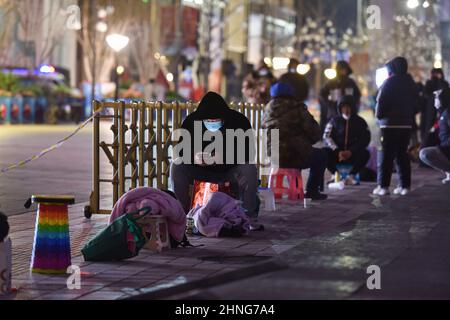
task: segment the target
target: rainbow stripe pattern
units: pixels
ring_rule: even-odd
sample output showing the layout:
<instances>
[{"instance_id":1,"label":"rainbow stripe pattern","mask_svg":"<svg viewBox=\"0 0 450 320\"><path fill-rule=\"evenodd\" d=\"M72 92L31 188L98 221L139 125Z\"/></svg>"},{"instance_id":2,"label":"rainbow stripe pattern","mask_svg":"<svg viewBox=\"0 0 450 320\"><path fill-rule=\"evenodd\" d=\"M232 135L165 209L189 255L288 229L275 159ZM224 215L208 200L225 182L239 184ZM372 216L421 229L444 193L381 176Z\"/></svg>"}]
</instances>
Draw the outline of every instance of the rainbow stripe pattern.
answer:
<instances>
[{"instance_id":1,"label":"rainbow stripe pattern","mask_svg":"<svg viewBox=\"0 0 450 320\"><path fill-rule=\"evenodd\" d=\"M36 222L34 241L31 264L31 270L33 273L54 274L65 274L67 269L71 264L71 251L69 227L68 204L74 203L74 197L69 197L33 196L33 202L39 203Z\"/></svg>"}]
</instances>

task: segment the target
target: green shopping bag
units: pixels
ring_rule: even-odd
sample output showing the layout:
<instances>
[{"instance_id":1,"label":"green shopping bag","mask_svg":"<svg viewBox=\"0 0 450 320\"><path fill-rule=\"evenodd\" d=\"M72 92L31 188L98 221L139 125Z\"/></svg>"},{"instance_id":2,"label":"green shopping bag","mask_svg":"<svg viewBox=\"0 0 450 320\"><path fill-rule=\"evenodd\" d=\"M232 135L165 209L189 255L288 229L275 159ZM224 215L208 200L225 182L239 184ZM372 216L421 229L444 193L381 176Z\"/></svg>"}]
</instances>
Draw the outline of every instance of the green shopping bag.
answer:
<instances>
[{"instance_id":1,"label":"green shopping bag","mask_svg":"<svg viewBox=\"0 0 450 320\"><path fill-rule=\"evenodd\" d=\"M85 261L94 261L98 262L117 261L123 260L135 257L144 246L146 242L142 229L136 222L150 213L152 208L147 207L141 209L136 212L125 214L120 217L91 240L87 243L81 251L84 257ZM144 212L142 215L136 218L132 217L141 213Z\"/></svg>"}]
</instances>

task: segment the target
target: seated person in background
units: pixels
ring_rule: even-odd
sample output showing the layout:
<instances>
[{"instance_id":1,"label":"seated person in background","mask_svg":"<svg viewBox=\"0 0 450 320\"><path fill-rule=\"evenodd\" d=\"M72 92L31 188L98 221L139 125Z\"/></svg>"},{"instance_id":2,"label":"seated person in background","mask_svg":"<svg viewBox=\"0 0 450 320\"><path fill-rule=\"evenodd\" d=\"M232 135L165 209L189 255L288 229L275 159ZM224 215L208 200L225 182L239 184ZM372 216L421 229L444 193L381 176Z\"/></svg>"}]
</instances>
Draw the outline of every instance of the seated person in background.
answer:
<instances>
[{"instance_id":1,"label":"seated person in background","mask_svg":"<svg viewBox=\"0 0 450 320\"><path fill-rule=\"evenodd\" d=\"M358 182L353 178L363 169L364 169L370 158L370 154L367 149L371 139L371 134L368 125L365 120L358 115L355 101L352 96L345 96L338 102L338 107L339 115L333 118L326 127L324 135L324 140L329 148L328 168L331 173L335 174L337 170L337 166L340 164L353 166L349 176L346 181L347 184L354 185Z\"/></svg>"},{"instance_id":2,"label":"seated person in background","mask_svg":"<svg viewBox=\"0 0 450 320\"><path fill-rule=\"evenodd\" d=\"M4 213L0 212L0 301L2 295L6 295L11 293L11 286L12 264L12 246L10 238L8 236L10 229L7 216Z\"/></svg>"},{"instance_id":3,"label":"seated person in background","mask_svg":"<svg viewBox=\"0 0 450 320\"><path fill-rule=\"evenodd\" d=\"M190 210L191 202L190 187L197 181L216 183L228 182L239 187L239 200L243 201L243 206L251 221L251 231L264 229L257 221L257 193L258 181L256 164L251 164L255 154L254 134L249 120L242 114L231 109L220 95L210 92L201 101L196 111L191 114L183 121L182 128L189 137L182 136L174 150L175 160L171 168L171 179L174 192L188 214ZM177 153L175 149L179 149L181 158L176 159ZM227 139L230 132L232 133L231 139Z\"/></svg>"},{"instance_id":4,"label":"seated person in background","mask_svg":"<svg viewBox=\"0 0 450 320\"><path fill-rule=\"evenodd\" d=\"M263 123L263 128L270 130L279 129L279 167L286 169L306 169L310 168L310 173L306 188L306 192L305 197L313 200L323 200L328 199L326 195L320 193L320 187L323 181L327 160L327 150L312 148L321 138L320 126L308 111L307 106L296 98L295 90L288 84L282 83L278 83L271 87L271 100L267 106L265 111ZM267 149L270 150L273 142L269 133L268 145Z\"/></svg>"},{"instance_id":5,"label":"seated person in background","mask_svg":"<svg viewBox=\"0 0 450 320\"><path fill-rule=\"evenodd\" d=\"M450 88L445 88L440 94L435 106L441 115L438 126L439 136L440 144L436 147L424 148L420 153L420 159L425 163L431 167L446 174L446 178L442 181L445 185L450 183Z\"/></svg>"}]
</instances>

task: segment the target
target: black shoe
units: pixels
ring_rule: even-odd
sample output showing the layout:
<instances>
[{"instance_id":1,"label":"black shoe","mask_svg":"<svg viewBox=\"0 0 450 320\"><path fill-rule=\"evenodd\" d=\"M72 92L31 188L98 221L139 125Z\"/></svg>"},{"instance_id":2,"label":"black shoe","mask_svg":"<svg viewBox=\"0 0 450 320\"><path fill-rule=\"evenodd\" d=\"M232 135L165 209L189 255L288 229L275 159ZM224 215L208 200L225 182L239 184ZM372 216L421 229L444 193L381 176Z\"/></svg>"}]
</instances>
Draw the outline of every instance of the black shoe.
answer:
<instances>
[{"instance_id":1,"label":"black shoe","mask_svg":"<svg viewBox=\"0 0 450 320\"><path fill-rule=\"evenodd\" d=\"M313 193L308 192L305 196L306 199L311 199L313 201L323 201L327 199L329 197L325 194L323 194L319 192L315 193Z\"/></svg>"}]
</instances>

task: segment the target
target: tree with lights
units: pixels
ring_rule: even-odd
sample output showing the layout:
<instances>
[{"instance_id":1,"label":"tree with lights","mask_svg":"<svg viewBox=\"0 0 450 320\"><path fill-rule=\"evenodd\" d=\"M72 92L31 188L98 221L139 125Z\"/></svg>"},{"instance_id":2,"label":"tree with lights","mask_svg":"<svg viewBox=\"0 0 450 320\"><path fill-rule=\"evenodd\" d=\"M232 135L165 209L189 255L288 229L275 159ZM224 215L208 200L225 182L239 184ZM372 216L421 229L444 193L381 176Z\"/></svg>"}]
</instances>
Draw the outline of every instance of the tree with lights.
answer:
<instances>
[{"instance_id":1,"label":"tree with lights","mask_svg":"<svg viewBox=\"0 0 450 320\"><path fill-rule=\"evenodd\" d=\"M432 68L435 61L436 54L440 52L440 41L436 23L431 21L421 21L411 14L406 15L398 15L393 17L393 25L387 35L385 31L375 32L372 35L371 44L372 48L371 53L371 57L374 63L379 66L384 64L389 60L396 56L402 56L407 57L410 64L413 69L417 69L428 70ZM383 41L379 41L382 37Z\"/></svg>"},{"instance_id":2,"label":"tree with lights","mask_svg":"<svg viewBox=\"0 0 450 320\"><path fill-rule=\"evenodd\" d=\"M12 64L25 66L32 69L48 61L54 50L61 40L65 32L68 31L66 27L67 15L64 1L58 0L48 2L31 0L17 0L13 1L0 1L0 10L5 19L5 26L0 33L0 56L3 64Z\"/></svg>"}]
</instances>

